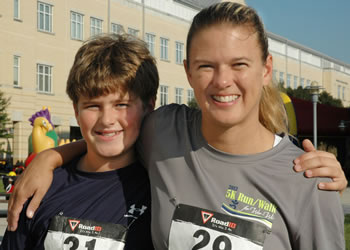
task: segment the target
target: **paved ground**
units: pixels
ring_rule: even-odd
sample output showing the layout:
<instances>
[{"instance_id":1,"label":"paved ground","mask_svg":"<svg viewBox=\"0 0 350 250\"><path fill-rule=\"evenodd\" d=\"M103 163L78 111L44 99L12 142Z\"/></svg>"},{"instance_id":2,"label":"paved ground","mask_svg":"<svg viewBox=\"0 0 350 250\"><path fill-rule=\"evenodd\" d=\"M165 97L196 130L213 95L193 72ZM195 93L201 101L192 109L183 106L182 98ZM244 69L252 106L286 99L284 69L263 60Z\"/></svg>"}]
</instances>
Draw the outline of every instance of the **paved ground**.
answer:
<instances>
[{"instance_id":1,"label":"paved ground","mask_svg":"<svg viewBox=\"0 0 350 250\"><path fill-rule=\"evenodd\" d=\"M350 214L350 187L348 187L344 192L341 197L341 199L345 215L346 214ZM7 227L7 223L6 218L0 218L0 242L2 238L6 228ZM7 203L0 203L0 211L3 210L7 210Z\"/></svg>"}]
</instances>

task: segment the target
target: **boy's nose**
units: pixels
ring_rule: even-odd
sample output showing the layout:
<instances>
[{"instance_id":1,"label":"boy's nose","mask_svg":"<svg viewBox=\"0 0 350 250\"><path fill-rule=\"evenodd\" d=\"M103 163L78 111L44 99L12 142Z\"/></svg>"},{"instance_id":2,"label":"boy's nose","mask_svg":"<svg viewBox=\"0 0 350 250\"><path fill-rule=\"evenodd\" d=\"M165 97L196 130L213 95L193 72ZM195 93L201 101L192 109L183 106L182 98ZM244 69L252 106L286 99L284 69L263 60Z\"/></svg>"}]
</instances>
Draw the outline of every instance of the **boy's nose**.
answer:
<instances>
[{"instance_id":1,"label":"boy's nose","mask_svg":"<svg viewBox=\"0 0 350 250\"><path fill-rule=\"evenodd\" d=\"M104 109L101 115L100 119L102 123L102 124L106 125L110 125L115 123L117 119L116 114L113 110L108 109Z\"/></svg>"}]
</instances>

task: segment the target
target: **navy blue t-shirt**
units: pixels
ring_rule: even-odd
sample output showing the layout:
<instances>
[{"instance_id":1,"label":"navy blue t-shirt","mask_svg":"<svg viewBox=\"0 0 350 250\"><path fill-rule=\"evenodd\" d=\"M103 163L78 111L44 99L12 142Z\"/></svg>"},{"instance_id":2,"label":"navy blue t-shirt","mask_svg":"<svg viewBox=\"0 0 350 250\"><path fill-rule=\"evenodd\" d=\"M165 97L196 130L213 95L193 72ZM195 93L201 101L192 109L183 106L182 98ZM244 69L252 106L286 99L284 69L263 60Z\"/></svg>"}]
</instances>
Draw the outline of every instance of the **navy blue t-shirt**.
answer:
<instances>
[{"instance_id":1,"label":"navy blue t-shirt","mask_svg":"<svg viewBox=\"0 0 350 250\"><path fill-rule=\"evenodd\" d=\"M120 228L122 233L128 227L128 232L126 238L125 249L153 249L150 230L150 208L151 204L149 180L147 173L143 166L138 162L123 168L113 171L93 173L80 171L76 169L79 158L71 163L55 170L52 184L32 220L25 217L25 207L21 213L17 231L13 232L6 231L0 249L44 249L45 238L52 238L48 232L50 225L50 232L56 233L54 228L65 220L68 225L63 231L70 233L69 235L60 235L60 237L66 237L64 243L72 249L100 249L96 246L103 240L109 240L115 232L115 227ZM82 235L74 235L78 230ZM113 224L107 226L107 222ZM53 234L53 238L57 237Z\"/></svg>"}]
</instances>

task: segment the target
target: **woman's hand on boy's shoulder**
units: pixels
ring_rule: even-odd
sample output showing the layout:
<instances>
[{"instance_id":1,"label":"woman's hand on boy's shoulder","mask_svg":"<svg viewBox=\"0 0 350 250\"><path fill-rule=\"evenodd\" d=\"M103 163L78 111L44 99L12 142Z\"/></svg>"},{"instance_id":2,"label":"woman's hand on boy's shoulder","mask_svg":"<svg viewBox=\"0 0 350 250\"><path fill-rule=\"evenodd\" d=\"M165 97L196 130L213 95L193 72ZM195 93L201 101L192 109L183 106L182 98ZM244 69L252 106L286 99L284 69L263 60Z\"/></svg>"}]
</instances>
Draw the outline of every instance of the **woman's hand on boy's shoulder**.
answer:
<instances>
[{"instance_id":1,"label":"woman's hand on boy's shoulder","mask_svg":"<svg viewBox=\"0 0 350 250\"><path fill-rule=\"evenodd\" d=\"M340 164L336 158L334 154L328 152L316 150L310 140L305 139L302 143L304 149L306 153L303 154L294 160L294 167L295 171L300 172L305 172L305 176L310 178L313 177L328 177L332 179L332 182L322 182L318 184L318 188L324 190L338 191L343 192L347 186L348 182Z\"/></svg>"}]
</instances>

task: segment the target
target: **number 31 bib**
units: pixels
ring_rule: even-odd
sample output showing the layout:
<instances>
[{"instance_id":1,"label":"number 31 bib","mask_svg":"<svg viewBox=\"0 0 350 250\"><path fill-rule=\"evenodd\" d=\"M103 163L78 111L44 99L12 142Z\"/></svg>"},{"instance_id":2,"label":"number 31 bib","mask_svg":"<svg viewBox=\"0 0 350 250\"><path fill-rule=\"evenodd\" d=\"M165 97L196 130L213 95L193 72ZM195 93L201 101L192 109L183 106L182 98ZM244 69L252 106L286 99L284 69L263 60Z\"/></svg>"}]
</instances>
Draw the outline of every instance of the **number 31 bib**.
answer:
<instances>
[{"instance_id":1,"label":"number 31 bib","mask_svg":"<svg viewBox=\"0 0 350 250\"><path fill-rule=\"evenodd\" d=\"M45 239L44 244L46 250L113 250L120 250L124 249L127 230L125 226L117 224L107 223L100 223L95 221L71 218L63 216L55 216L52 220L47 235Z\"/></svg>"}]
</instances>

